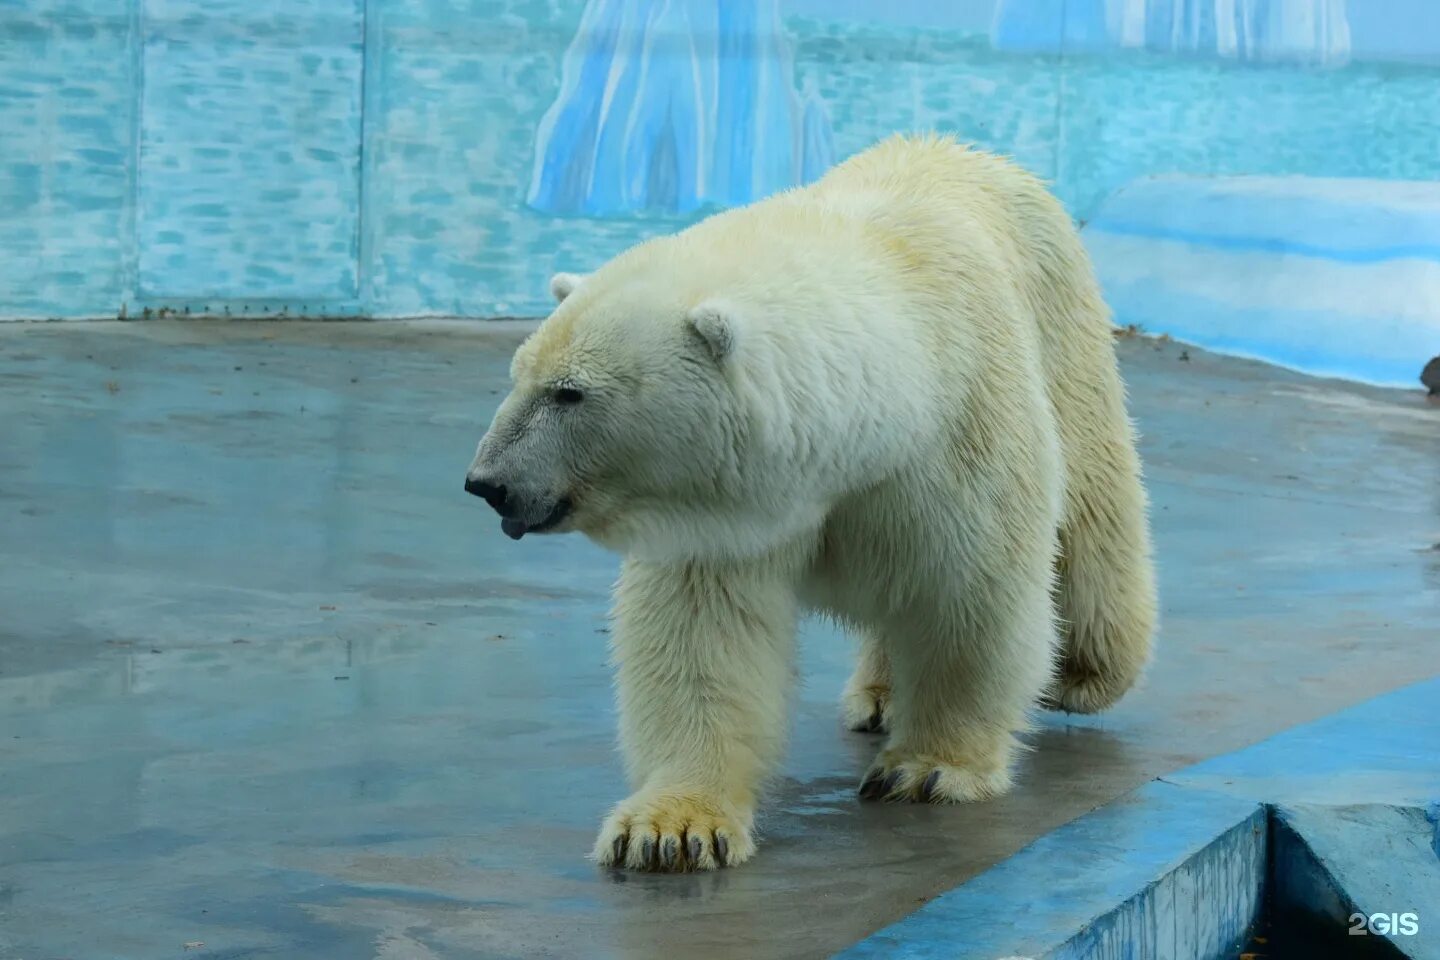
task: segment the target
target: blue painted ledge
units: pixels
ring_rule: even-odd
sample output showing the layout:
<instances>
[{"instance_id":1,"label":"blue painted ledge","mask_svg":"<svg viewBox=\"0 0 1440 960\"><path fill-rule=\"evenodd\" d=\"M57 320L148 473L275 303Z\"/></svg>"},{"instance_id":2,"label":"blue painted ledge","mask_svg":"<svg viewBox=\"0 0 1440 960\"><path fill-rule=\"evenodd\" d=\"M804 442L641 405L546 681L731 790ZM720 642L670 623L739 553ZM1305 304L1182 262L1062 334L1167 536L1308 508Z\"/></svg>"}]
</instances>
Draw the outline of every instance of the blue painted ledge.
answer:
<instances>
[{"instance_id":1,"label":"blue painted ledge","mask_svg":"<svg viewBox=\"0 0 1440 960\"><path fill-rule=\"evenodd\" d=\"M1266 843L1266 815L1261 805L1157 781L1047 835L998 866L934 900L910 916L838 955L849 960L880 957L913 960L988 960L1013 955L1060 960L1116 956L1172 956L1176 945L1201 939L1214 948L1199 956L1217 956L1229 944L1238 947L1259 912Z\"/></svg>"},{"instance_id":2,"label":"blue painted ledge","mask_svg":"<svg viewBox=\"0 0 1440 960\"><path fill-rule=\"evenodd\" d=\"M1382 804L1424 807L1440 798L1440 678L1433 678L1400 689L1288 731L1234 753L1218 756L1164 777L1170 783L1275 804Z\"/></svg>"},{"instance_id":3,"label":"blue painted ledge","mask_svg":"<svg viewBox=\"0 0 1440 960\"><path fill-rule=\"evenodd\" d=\"M1407 687L1152 783L1043 837L1011 858L836 956L843 958L986 960L1008 957L1060 960L1143 957L1217 958L1236 955L1261 920L1283 925L1292 944L1312 944L1311 956L1378 955L1440 960L1440 730L1440 677ZM1351 935L1348 920L1353 912L1415 915L1414 928Z\"/></svg>"}]
</instances>

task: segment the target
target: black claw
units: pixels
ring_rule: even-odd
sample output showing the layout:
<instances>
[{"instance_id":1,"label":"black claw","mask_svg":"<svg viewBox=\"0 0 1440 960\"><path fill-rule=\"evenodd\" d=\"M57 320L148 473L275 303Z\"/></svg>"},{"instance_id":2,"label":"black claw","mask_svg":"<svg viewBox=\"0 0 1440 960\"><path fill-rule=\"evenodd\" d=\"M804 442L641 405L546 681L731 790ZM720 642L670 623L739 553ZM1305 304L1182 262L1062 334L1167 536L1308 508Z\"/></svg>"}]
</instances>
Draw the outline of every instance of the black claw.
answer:
<instances>
[{"instance_id":1,"label":"black claw","mask_svg":"<svg viewBox=\"0 0 1440 960\"><path fill-rule=\"evenodd\" d=\"M881 784L878 793L882 796L889 796L892 792L897 784L901 776L901 771L895 770L888 775Z\"/></svg>"},{"instance_id":2,"label":"black claw","mask_svg":"<svg viewBox=\"0 0 1440 960\"><path fill-rule=\"evenodd\" d=\"M715 842L716 859L720 866L725 866L728 859L728 841L724 835L717 835Z\"/></svg>"},{"instance_id":3,"label":"black claw","mask_svg":"<svg viewBox=\"0 0 1440 960\"><path fill-rule=\"evenodd\" d=\"M859 789L859 797L866 800L875 799L880 795L880 788L883 771L875 771L868 775L862 783Z\"/></svg>"},{"instance_id":4,"label":"black claw","mask_svg":"<svg viewBox=\"0 0 1440 960\"><path fill-rule=\"evenodd\" d=\"M668 868L674 866L676 862L678 854L678 840L673 837L666 837L662 843L661 854L663 864Z\"/></svg>"},{"instance_id":5,"label":"black claw","mask_svg":"<svg viewBox=\"0 0 1440 960\"><path fill-rule=\"evenodd\" d=\"M703 843L699 836L691 836L688 839L688 854L689 860L692 866L698 864L703 851Z\"/></svg>"},{"instance_id":6,"label":"black claw","mask_svg":"<svg viewBox=\"0 0 1440 960\"><path fill-rule=\"evenodd\" d=\"M641 858L646 867L653 867L656 862L655 858L657 853L655 840L651 838L647 838L643 841Z\"/></svg>"},{"instance_id":7,"label":"black claw","mask_svg":"<svg viewBox=\"0 0 1440 960\"><path fill-rule=\"evenodd\" d=\"M620 834L614 839L612 848L613 860L614 864L618 866L624 863L627 841L627 834Z\"/></svg>"},{"instance_id":8,"label":"black claw","mask_svg":"<svg viewBox=\"0 0 1440 960\"><path fill-rule=\"evenodd\" d=\"M935 770L928 775L923 784L921 790L921 800L928 802L933 798L935 788L940 777L940 770Z\"/></svg>"}]
</instances>

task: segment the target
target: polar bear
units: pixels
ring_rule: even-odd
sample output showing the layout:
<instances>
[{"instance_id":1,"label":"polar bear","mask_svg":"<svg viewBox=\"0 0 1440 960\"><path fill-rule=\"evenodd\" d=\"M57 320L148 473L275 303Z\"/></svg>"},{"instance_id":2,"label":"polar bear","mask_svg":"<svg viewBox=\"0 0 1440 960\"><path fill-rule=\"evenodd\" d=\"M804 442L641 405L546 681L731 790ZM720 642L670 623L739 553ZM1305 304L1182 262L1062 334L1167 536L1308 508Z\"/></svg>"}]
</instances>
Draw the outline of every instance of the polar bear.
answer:
<instances>
[{"instance_id":1,"label":"polar bear","mask_svg":"<svg viewBox=\"0 0 1440 960\"><path fill-rule=\"evenodd\" d=\"M1035 705L1086 713L1110 706L1136 681L1148 659L1156 609L1145 492L1106 309L1072 222L1041 183L1008 161L936 136L892 138L840 164L813 185L715 215L677 234L639 244L587 276L560 274L551 284L559 305L513 356L513 391L503 400L467 474L465 488L498 511L508 536L576 530L623 556L612 630L622 750L633 791L606 819L593 853L601 865L668 871L738 865L753 856L757 795L782 754L798 618L813 611L848 626L860 640L860 661L842 699L848 724L887 736L859 789L861 798L949 803L995 797L1009 789L1021 734Z\"/></svg>"}]
</instances>

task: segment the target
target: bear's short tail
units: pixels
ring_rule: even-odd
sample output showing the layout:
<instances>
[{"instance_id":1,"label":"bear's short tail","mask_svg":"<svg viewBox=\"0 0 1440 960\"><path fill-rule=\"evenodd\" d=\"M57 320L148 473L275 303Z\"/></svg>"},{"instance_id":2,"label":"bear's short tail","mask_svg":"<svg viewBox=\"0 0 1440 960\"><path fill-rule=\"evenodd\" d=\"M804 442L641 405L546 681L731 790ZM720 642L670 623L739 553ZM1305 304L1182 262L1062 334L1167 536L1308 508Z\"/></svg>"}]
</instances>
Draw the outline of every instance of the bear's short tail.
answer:
<instances>
[{"instance_id":1,"label":"bear's short tail","mask_svg":"<svg viewBox=\"0 0 1440 960\"><path fill-rule=\"evenodd\" d=\"M1097 713L1119 700L1137 681L1149 660L1157 612L1156 590L1147 515L1148 507L1133 430L1123 406L1123 390L1117 382L1118 404L1100 403L1103 423L1090 423L1089 436L1071 437L1074 444L1088 449L1069 450L1067 488L1058 562L1058 610L1063 622L1063 660L1046 706L1075 713Z\"/></svg>"}]
</instances>

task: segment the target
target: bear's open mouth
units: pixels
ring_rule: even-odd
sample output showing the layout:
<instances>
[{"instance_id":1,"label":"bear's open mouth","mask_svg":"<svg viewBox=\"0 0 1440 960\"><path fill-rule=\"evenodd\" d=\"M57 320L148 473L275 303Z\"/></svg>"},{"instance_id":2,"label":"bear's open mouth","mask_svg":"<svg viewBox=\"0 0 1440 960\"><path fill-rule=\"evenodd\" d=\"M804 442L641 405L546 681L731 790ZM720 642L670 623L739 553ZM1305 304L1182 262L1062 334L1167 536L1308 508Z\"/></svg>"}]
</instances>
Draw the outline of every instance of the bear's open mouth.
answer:
<instances>
[{"instance_id":1,"label":"bear's open mouth","mask_svg":"<svg viewBox=\"0 0 1440 960\"><path fill-rule=\"evenodd\" d=\"M573 505L569 498L560 498L549 513L540 523L532 525L518 518L502 518L502 531L511 538L518 541L527 533L543 533L552 530L564 521L571 512Z\"/></svg>"}]
</instances>

